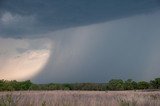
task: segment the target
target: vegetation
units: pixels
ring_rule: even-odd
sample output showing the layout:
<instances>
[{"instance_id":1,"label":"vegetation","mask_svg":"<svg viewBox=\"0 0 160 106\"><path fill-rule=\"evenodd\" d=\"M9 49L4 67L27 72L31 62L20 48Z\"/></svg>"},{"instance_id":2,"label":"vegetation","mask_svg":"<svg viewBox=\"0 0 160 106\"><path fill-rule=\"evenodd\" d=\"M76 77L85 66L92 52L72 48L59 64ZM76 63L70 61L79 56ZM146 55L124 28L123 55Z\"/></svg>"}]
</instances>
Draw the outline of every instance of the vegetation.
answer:
<instances>
[{"instance_id":1,"label":"vegetation","mask_svg":"<svg viewBox=\"0 0 160 106\"><path fill-rule=\"evenodd\" d=\"M136 82L131 79L124 81L120 79L113 79L111 80L107 83L77 83L59 84L55 83L45 84L33 84L30 80L24 81L19 82L15 80L11 81L4 80L0 80L0 91L15 91L32 90L87 90L98 91L115 90L130 90L153 89L160 89L160 78L154 78L156 79L149 81L151 82L142 81Z\"/></svg>"},{"instance_id":2,"label":"vegetation","mask_svg":"<svg viewBox=\"0 0 160 106\"><path fill-rule=\"evenodd\" d=\"M149 92L135 91L131 90L133 91L107 91L109 92L103 91L23 91L5 92L1 92L0 95L0 106L160 106L160 93L159 91Z\"/></svg>"}]
</instances>

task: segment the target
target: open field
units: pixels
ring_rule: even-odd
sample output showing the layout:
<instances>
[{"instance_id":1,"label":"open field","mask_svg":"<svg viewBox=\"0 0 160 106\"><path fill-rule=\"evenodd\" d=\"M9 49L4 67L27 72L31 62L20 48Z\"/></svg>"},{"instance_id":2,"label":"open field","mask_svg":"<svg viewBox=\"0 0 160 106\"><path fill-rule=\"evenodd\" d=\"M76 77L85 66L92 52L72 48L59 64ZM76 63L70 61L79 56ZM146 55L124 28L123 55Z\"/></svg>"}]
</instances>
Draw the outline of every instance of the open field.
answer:
<instances>
[{"instance_id":1,"label":"open field","mask_svg":"<svg viewBox=\"0 0 160 106\"><path fill-rule=\"evenodd\" d=\"M158 91L151 92L131 91L107 91L109 92L101 91L15 91L13 92L0 92L0 106L160 106L160 92Z\"/></svg>"}]
</instances>

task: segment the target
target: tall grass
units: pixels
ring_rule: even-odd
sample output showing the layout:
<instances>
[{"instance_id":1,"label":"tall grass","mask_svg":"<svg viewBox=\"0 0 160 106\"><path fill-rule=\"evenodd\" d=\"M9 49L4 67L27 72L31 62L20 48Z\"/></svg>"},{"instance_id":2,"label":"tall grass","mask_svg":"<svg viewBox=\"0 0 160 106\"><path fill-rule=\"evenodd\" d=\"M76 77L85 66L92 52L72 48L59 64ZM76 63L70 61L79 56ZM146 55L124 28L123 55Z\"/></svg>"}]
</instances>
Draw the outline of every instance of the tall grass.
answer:
<instances>
[{"instance_id":1,"label":"tall grass","mask_svg":"<svg viewBox=\"0 0 160 106\"><path fill-rule=\"evenodd\" d=\"M151 92L145 92L125 91L107 91L109 92L101 91L21 91L17 92L0 92L0 106L160 106L160 93L159 91Z\"/></svg>"}]
</instances>

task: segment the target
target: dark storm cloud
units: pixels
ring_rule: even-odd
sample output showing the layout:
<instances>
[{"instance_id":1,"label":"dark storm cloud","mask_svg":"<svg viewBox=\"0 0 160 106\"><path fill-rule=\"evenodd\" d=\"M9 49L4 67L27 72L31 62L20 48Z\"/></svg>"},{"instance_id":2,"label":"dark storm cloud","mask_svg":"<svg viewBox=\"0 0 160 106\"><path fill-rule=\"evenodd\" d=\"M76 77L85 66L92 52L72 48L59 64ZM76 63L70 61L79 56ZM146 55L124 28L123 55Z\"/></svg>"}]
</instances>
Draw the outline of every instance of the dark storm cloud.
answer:
<instances>
[{"instance_id":1,"label":"dark storm cloud","mask_svg":"<svg viewBox=\"0 0 160 106\"><path fill-rule=\"evenodd\" d=\"M42 71L35 76L32 80L39 83L50 82L102 82L114 78L122 78L120 79L132 78L138 80L151 79L160 75L158 73L160 69L159 65L160 57L160 42L159 30L160 28L160 1L158 0L0 0L0 37L11 37L11 39L23 39L25 38L30 39L35 38L32 42L27 41L31 47L26 47L15 50L19 53L22 53L30 49L36 50L39 49L44 49L50 45L48 50L50 50L50 57ZM22 45L16 43L10 46L6 39L5 43L1 42L0 48L4 48L3 44L7 44L6 48L10 49L15 45ZM44 40L45 37L50 39L52 41ZM37 38L41 38L41 40L36 41ZM50 43L43 46L41 46L46 43Z\"/></svg>"},{"instance_id":2,"label":"dark storm cloud","mask_svg":"<svg viewBox=\"0 0 160 106\"><path fill-rule=\"evenodd\" d=\"M120 0L122 1L114 0L44 0L11 0L1 0L0 3L0 7L1 19L5 13L8 12L8 16L5 17L10 17L14 22L11 22L7 25L2 22L2 19L0 22L0 36L7 37L17 37L21 38L26 37L37 37L40 32L41 34L50 31L58 30L67 28L93 24L96 23L104 22L121 18L136 15L138 14L151 12L156 10L160 8L160 4L159 0ZM13 19L18 17L22 19L20 20L26 20L24 21L14 21L15 20Z\"/></svg>"}]
</instances>

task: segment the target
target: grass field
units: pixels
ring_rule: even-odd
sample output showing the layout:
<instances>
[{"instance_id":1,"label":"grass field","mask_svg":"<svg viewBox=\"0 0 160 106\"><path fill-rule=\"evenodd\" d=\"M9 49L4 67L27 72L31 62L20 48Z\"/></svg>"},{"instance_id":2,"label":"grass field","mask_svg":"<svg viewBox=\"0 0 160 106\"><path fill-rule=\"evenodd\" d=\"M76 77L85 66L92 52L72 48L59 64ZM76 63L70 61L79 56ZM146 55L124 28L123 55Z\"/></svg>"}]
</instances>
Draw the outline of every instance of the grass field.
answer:
<instances>
[{"instance_id":1,"label":"grass field","mask_svg":"<svg viewBox=\"0 0 160 106\"><path fill-rule=\"evenodd\" d=\"M14 92L0 92L0 106L160 106L160 92L158 91L151 92L131 91L107 91L109 92L101 91L17 91Z\"/></svg>"}]
</instances>

